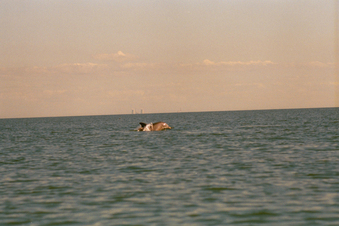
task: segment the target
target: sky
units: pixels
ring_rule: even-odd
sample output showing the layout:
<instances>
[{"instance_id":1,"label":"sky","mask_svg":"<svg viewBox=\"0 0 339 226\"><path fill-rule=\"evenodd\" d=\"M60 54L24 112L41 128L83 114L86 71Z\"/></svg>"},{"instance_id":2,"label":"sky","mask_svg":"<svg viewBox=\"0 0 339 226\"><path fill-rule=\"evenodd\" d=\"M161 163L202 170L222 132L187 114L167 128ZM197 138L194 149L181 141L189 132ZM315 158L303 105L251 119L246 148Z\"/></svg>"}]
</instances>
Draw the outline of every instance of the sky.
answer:
<instances>
[{"instance_id":1,"label":"sky","mask_svg":"<svg viewBox=\"0 0 339 226\"><path fill-rule=\"evenodd\" d=\"M338 96L337 87L339 82L336 67L338 57L336 44L335 0L194 0L51 0L0 0L0 118L43 117L91 115L131 114L133 108L137 113L142 109L146 113L247 110L301 108L335 107Z\"/></svg>"}]
</instances>

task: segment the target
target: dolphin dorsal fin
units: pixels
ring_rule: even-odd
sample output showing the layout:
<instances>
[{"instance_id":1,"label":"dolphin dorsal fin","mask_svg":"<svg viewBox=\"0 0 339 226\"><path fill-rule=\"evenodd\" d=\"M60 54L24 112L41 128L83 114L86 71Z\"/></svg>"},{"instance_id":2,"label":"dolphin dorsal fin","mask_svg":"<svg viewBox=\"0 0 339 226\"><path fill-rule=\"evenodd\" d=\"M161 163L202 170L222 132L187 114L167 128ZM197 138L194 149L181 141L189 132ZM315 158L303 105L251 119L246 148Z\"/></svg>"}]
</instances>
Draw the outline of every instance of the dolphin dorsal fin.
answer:
<instances>
[{"instance_id":1,"label":"dolphin dorsal fin","mask_svg":"<svg viewBox=\"0 0 339 226\"><path fill-rule=\"evenodd\" d=\"M148 124L142 122L138 123L143 127L144 127Z\"/></svg>"}]
</instances>

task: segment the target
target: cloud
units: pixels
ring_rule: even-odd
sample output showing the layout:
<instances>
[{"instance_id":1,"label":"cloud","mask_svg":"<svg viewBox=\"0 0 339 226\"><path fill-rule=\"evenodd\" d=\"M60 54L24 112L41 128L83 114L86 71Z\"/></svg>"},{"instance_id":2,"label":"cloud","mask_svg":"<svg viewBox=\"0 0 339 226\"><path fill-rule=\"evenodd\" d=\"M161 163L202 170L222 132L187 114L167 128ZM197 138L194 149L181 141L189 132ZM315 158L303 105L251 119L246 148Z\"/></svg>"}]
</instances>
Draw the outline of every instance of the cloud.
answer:
<instances>
[{"instance_id":1,"label":"cloud","mask_svg":"<svg viewBox=\"0 0 339 226\"><path fill-rule=\"evenodd\" d=\"M108 65L104 64L86 63L75 63L73 64L62 64L55 67L52 70L56 72L60 72L68 74L86 74L93 73L93 72L105 70L109 68Z\"/></svg>"},{"instance_id":2,"label":"cloud","mask_svg":"<svg viewBox=\"0 0 339 226\"><path fill-rule=\"evenodd\" d=\"M102 61L109 61L120 62L133 61L137 59L138 59L138 57L134 55L130 54L126 54L121 51L116 52L118 53L104 54L98 54L93 56L94 58L94 59Z\"/></svg>"},{"instance_id":3,"label":"cloud","mask_svg":"<svg viewBox=\"0 0 339 226\"><path fill-rule=\"evenodd\" d=\"M218 62L214 62L207 59L205 59L202 64L202 65L209 66L263 66L272 65L276 64L271 61L259 61L261 60L255 61L249 61L245 62L239 61L233 61L223 62L225 61Z\"/></svg>"},{"instance_id":4,"label":"cloud","mask_svg":"<svg viewBox=\"0 0 339 226\"><path fill-rule=\"evenodd\" d=\"M230 109L252 109L332 106L334 99L333 94L336 83L333 77L333 63L312 62L298 63L276 63L269 61L216 61L206 60L190 64L138 62L124 62L116 64L84 63L72 63L46 67L0 68L0 100L2 107L0 117L9 117L38 116L130 113L130 108L143 109L147 112L160 112L179 111L182 107L183 111L221 110Z\"/></svg>"},{"instance_id":5,"label":"cloud","mask_svg":"<svg viewBox=\"0 0 339 226\"><path fill-rule=\"evenodd\" d=\"M325 63L317 61L314 61L306 63L304 65L309 67L324 68L328 68L335 67L335 63Z\"/></svg>"},{"instance_id":6,"label":"cloud","mask_svg":"<svg viewBox=\"0 0 339 226\"><path fill-rule=\"evenodd\" d=\"M225 61L215 62L208 59L206 59L201 62L190 64L179 64L179 66L183 69L196 71L197 70L202 70L223 71L225 70L234 71L251 69L254 67L258 69L261 68L266 68L269 66L276 66L280 64L267 60L265 61L257 60L259 61Z\"/></svg>"},{"instance_id":7,"label":"cloud","mask_svg":"<svg viewBox=\"0 0 339 226\"><path fill-rule=\"evenodd\" d=\"M264 61L222 61L216 62L206 59L201 62L193 63L163 63L141 62L121 62L117 65L113 64L94 63L90 62L84 63L72 63L62 64L50 67L40 67L36 66L30 67L8 68L0 68L0 77L5 78L10 78L13 76L37 76L70 74L77 75L112 75L121 73L138 72L150 72L159 71L169 73L185 73L188 75L193 72L205 73L207 71L219 72L230 71L241 71L245 72L251 70L271 70L273 67L278 70L290 70L301 69L306 70L310 69L327 70L331 70L335 67L335 63L326 63L317 61L300 63L276 63L268 60ZM120 51L115 55L120 55L122 58L128 56Z\"/></svg>"},{"instance_id":8,"label":"cloud","mask_svg":"<svg viewBox=\"0 0 339 226\"><path fill-rule=\"evenodd\" d=\"M297 69L310 70L332 70L335 68L336 64L332 62L322 62L318 61L302 62L287 63L277 62L273 62L269 60L263 61L259 60L255 61L222 61L216 62L206 59L201 62L189 64L178 64L179 67L186 70L199 71L214 71L212 72L221 71L247 71L255 69L256 70L270 70L274 68L278 70L293 70Z\"/></svg>"}]
</instances>

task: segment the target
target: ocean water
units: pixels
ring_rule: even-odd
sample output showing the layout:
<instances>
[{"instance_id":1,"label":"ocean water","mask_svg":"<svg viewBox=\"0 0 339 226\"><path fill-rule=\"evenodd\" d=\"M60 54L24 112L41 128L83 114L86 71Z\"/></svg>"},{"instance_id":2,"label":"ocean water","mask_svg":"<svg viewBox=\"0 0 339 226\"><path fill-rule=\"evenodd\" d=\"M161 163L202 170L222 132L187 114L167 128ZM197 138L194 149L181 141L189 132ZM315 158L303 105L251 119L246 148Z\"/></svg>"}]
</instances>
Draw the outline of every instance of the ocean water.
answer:
<instances>
[{"instance_id":1,"label":"ocean water","mask_svg":"<svg viewBox=\"0 0 339 226\"><path fill-rule=\"evenodd\" d=\"M98 116L17 119L0 119L0 225L207 225L339 225L339 108L309 109L186 113ZM139 122L154 122L162 120L168 123L172 130L153 132L135 132Z\"/></svg>"}]
</instances>

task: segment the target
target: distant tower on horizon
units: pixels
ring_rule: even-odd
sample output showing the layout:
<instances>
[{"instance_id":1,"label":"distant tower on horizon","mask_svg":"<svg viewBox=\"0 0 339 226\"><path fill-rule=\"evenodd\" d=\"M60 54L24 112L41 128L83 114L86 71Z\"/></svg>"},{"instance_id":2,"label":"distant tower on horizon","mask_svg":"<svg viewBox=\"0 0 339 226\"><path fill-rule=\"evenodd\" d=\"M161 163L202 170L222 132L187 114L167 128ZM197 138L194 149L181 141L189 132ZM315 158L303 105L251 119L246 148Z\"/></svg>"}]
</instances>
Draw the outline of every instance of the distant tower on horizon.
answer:
<instances>
[{"instance_id":1,"label":"distant tower on horizon","mask_svg":"<svg viewBox=\"0 0 339 226\"><path fill-rule=\"evenodd\" d=\"M140 111L140 114L143 114L144 113L142 108Z\"/></svg>"},{"instance_id":2,"label":"distant tower on horizon","mask_svg":"<svg viewBox=\"0 0 339 226\"><path fill-rule=\"evenodd\" d=\"M132 114L135 114L135 110L133 108L132 110Z\"/></svg>"}]
</instances>

